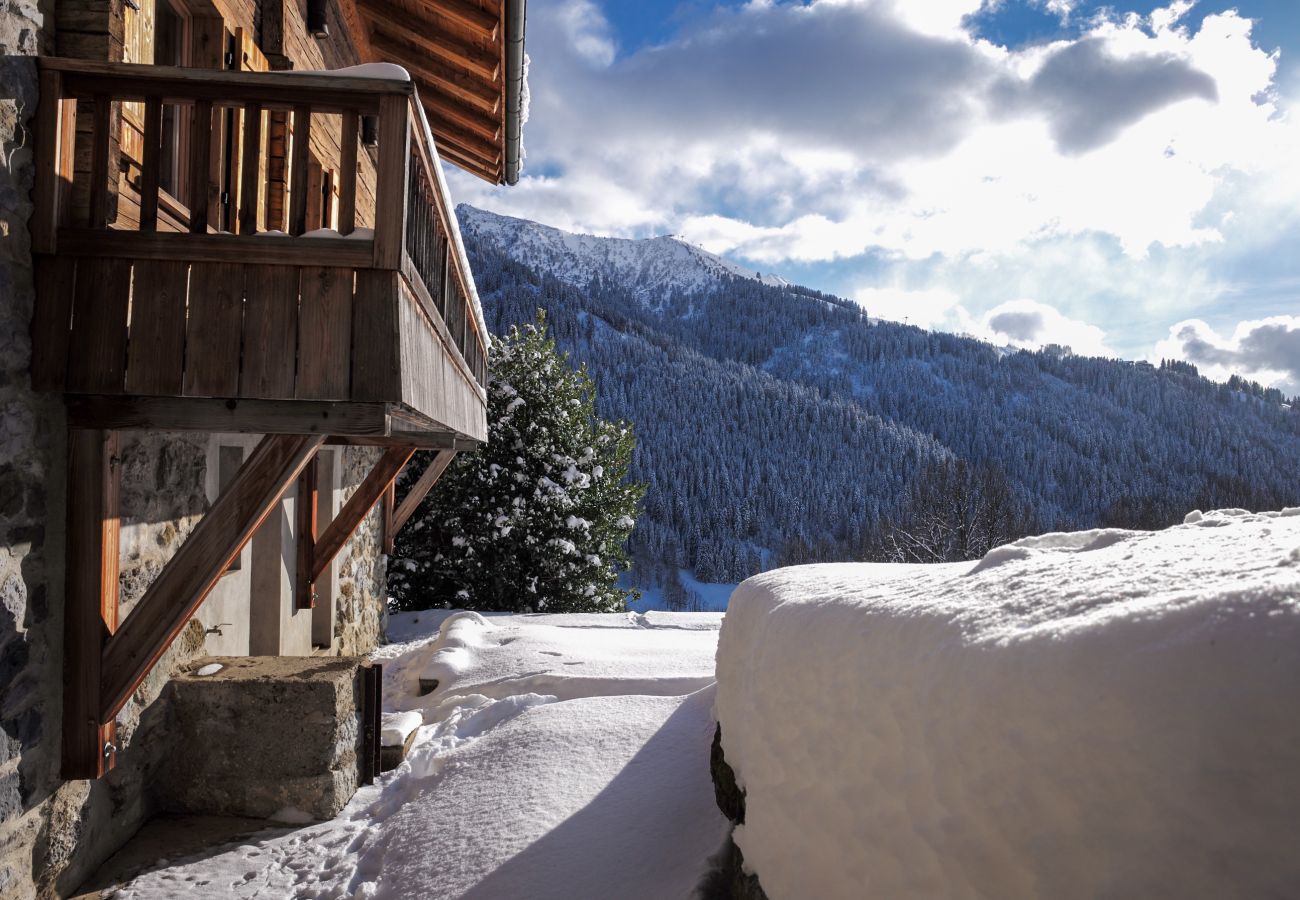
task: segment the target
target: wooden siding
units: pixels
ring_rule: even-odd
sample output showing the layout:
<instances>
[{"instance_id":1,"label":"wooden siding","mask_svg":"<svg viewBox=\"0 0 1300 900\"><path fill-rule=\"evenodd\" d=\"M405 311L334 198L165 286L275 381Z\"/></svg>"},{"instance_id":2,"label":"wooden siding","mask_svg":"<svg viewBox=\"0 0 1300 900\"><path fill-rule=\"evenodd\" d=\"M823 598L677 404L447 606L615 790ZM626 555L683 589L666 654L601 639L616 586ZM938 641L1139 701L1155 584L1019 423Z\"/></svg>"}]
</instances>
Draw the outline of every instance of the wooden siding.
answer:
<instances>
[{"instance_id":1,"label":"wooden siding","mask_svg":"<svg viewBox=\"0 0 1300 900\"><path fill-rule=\"evenodd\" d=\"M431 424L473 440L486 440L484 396L455 347L443 337L398 272L319 266L300 267L85 257L77 259L70 278L53 278L51 268L68 268L67 258L38 260L46 307L70 310L63 369L50 365L40 374L41 388L96 395L137 395L221 398L381 401L401 403Z\"/></svg>"}]
</instances>

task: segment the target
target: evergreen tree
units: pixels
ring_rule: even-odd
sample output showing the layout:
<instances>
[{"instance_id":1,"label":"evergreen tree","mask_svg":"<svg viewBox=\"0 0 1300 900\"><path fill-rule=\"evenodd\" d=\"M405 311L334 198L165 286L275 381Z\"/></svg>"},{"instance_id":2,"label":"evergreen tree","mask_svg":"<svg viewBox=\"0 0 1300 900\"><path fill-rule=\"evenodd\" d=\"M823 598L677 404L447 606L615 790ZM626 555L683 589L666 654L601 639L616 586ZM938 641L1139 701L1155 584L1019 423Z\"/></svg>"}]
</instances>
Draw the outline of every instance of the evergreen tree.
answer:
<instances>
[{"instance_id":1,"label":"evergreen tree","mask_svg":"<svg viewBox=\"0 0 1300 900\"><path fill-rule=\"evenodd\" d=\"M584 366L574 370L548 334L544 314L539 310L535 324L511 328L506 337L491 340L488 394L489 440L482 449L458 456L398 537L389 579L399 609L454 607L480 610L547 612L609 612L625 610L627 592L616 585L620 570L627 566L626 546L645 487L626 480L635 441L629 424L602 420L595 413L595 385ZM407 488L423 468L416 464L402 486Z\"/></svg>"}]
</instances>

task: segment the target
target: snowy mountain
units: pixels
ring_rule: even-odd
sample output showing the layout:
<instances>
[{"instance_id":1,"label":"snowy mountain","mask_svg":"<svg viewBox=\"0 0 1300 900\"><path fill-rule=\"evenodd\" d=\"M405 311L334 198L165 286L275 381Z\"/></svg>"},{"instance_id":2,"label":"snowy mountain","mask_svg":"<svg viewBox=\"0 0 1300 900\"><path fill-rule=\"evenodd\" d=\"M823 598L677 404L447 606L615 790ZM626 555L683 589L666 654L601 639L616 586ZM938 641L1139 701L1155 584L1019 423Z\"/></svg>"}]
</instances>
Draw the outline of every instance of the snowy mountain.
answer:
<instances>
[{"instance_id":1,"label":"snowy mountain","mask_svg":"<svg viewBox=\"0 0 1300 900\"><path fill-rule=\"evenodd\" d=\"M782 562L921 557L897 536L905 532L960 532L961 538L933 548L933 558L974 558L991 546L1029 533L1105 526L1151 528L1170 526L1192 508L1300 506L1300 406L1247 382L1211 383L1187 363L1149 364L997 348L975 339L872 319L855 303L753 274L673 238L630 241L576 235L463 207L459 211L489 328L498 334L544 310L560 348L588 366L597 383L600 414L633 422L638 442L632 475L650 485L631 545L640 585L677 584L676 569L692 570L701 582L733 582ZM947 498L976 495L984 521L947 523L924 518Z\"/></svg>"},{"instance_id":2,"label":"snowy mountain","mask_svg":"<svg viewBox=\"0 0 1300 900\"><path fill-rule=\"evenodd\" d=\"M634 287L636 295L645 301L676 292L693 292L716 287L729 277L741 277L779 288L788 284L784 279L747 270L673 235L637 240L600 237L573 233L521 219L502 216L463 205L456 211L464 234L504 249L516 263L546 272L576 287L584 287L594 275Z\"/></svg>"}]
</instances>

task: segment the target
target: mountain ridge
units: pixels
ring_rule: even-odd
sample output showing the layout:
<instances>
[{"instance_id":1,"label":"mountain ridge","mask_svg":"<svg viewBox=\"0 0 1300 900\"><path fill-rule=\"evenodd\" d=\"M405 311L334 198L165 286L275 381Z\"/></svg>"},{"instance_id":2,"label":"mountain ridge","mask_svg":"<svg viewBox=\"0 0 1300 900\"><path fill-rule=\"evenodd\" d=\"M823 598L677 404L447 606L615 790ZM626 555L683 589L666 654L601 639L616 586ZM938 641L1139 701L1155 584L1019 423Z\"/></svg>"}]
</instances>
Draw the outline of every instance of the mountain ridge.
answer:
<instances>
[{"instance_id":1,"label":"mountain ridge","mask_svg":"<svg viewBox=\"0 0 1300 900\"><path fill-rule=\"evenodd\" d=\"M491 329L499 333L544 309L560 347L588 366L597 381L600 414L631 420L639 436L633 476L651 485L632 546L644 584L674 569L692 569L702 581L733 581L783 560L864 558L883 530L898 522L927 467L957 462L997 473L1013 505L1030 513L1034 530L1168 523L1197 505L1271 507L1300 503L1300 405L1289 408L1255 385L1210 383L1186 363L1150 364L1074 356L1060 351L1009 351L975 339L868 318L856 304L800 286L767 284L691 256L663 256L663 245L587 236L548 253L562 231L465 208L466 239ZM694 263L698 270L668 272Z\"/></svg>"},{"instance_id":2,"label":"mountain ridge","mask_svg":"<svg viewBox=\"0 0 1300 900\"><path fill-rule=\"evenodd\" d=\"M746 269L676 235L667 235L638 239L603 237L572 232L519 218L502 215L463 204L457 207L457 215L463 231L481 240L500 242L502 235L509 235L512 241L511 255L516 261L534 268L544 267L555 276L576 286L583 286L579 275L590 270L597 257L621 279L638 281L646 295L656 292L700 289L711 279L733 276L752 279L768 286L780 287L790 285L785 279ZM683 277L682 267L692 265L697 269Z\"/></svg>"}]
</instances>

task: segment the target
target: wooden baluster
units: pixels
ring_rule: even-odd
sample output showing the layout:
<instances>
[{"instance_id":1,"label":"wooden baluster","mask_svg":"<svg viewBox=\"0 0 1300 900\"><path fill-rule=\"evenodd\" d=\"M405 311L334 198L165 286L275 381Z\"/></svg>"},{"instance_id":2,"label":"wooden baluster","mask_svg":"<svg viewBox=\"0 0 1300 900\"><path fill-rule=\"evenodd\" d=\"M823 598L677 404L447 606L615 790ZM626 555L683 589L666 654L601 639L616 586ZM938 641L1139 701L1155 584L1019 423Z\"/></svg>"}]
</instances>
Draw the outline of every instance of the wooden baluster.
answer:
<instances>
[{"instance_id":1,"label":"wooden baluster","mask_svg":"<svg viewBox=\"0 0 1300 900\"><path fill-rule=\"evenodd\" d=\"M260 104L250 103L245 107L241 178L238 219L238 230L240 234L253 234L257 232L259 181L263 113Z\"/></svg>"},{"instance_id":2,"label":"wooden baluster","mask_svg":"<svg viewBox=\"0 0 1300 900\"><path fill-rule=\"evenodd\" d=\"M355 230L356 208L356 198L358 175L358 113L353 110L345 110L342 115L341 133L340 188L338 227L341 236L350 234Z\"/></svg>"},{"instance_id":3,"label":"wooden baluster","mask_svg":"<svg viewBox=\"0 0 1300 900\"><path fill-rule=\"evenodd\" d=\"M219 205L222 229L232 234L238 233L238 216L242 201L242 190L244 181L242 175L243 156L242 151L245 111L242 106L222 111L221 120L223 127L229 129L229 136L222 139L222 155L230 158L221 160L225 168L224 175L219 171L213 182L219 185L225 182L229 193L222 204L220 189L216 199Z\"/></svg>"},{"instance_id":4,"label":"wooden baluster","mask_svg":"<svg viewBox=\"0 0 1300 900\"><path fill-rule=\"evenodd\" d=\"M452 244L445 231L442 236L442 256L440 268L441 280L438 291L439 305L439 312L446 324L451 306L450 300L451 288L451 266Z\"/></svg>"},{"instance_id":5,"label":"wooden baluster","mask_svg":"<svg viewBox=\"0 0 1300 900\"><path fill-rule=\"evenodd\" d=\"M144 123L144 144L143 153L140 210L140 231L156 231L157 227L161 166L162 128L162 97L149 97L146 101Z\"/></svg>"},{"instance_id":6,"label":"wooden baluster","mask_svg":"<svg viewBox=\"0 0 1300 900\"><path fill-rule=\"evenodd\" d=\"M75 180L76 158L76 146L78 102L71 97L61 101L59 132L60 137L58 149L59 157L57 174L59 195L56 215L58 227L71 224L74 195L73 185Z\"/></svg>"},{"instance_id":7,"label":"wooden baluster","mask_svg":"<svg viewBox=\"0 0 1300 900\"><path fill-rule=\"evenodd\" d=\"M293 113L292 152L290 179L290 202L289 233L294 236L305 234L307 221L310 132L311 113L309 106L297 105Z\"/></svg>"},{"instance_id":8,"label":"wooden baluster","mask_svg":"<svg viewBox=\"0 0 1300 900\"><path fill-rule=\"evenodd\" d=\"M211 100L201 99L194 102L189 145L189 166L190 232L202 234L207 232L209 218L208 213L211 139L213 106Z\"/></svg>"},{"instance_id":9,"label":"wooden baluster","mask_svg":"<svg viewBox=\"0 0 1300 900\"><path fill-rule=\"evenodd\" d=\"M112 102L110 96L103 94L95 94L94 101L89 217L88 225L92 228L104 228L108 223L109 154L111 133L111 118Z\"/></svg>"}]
</instances>

